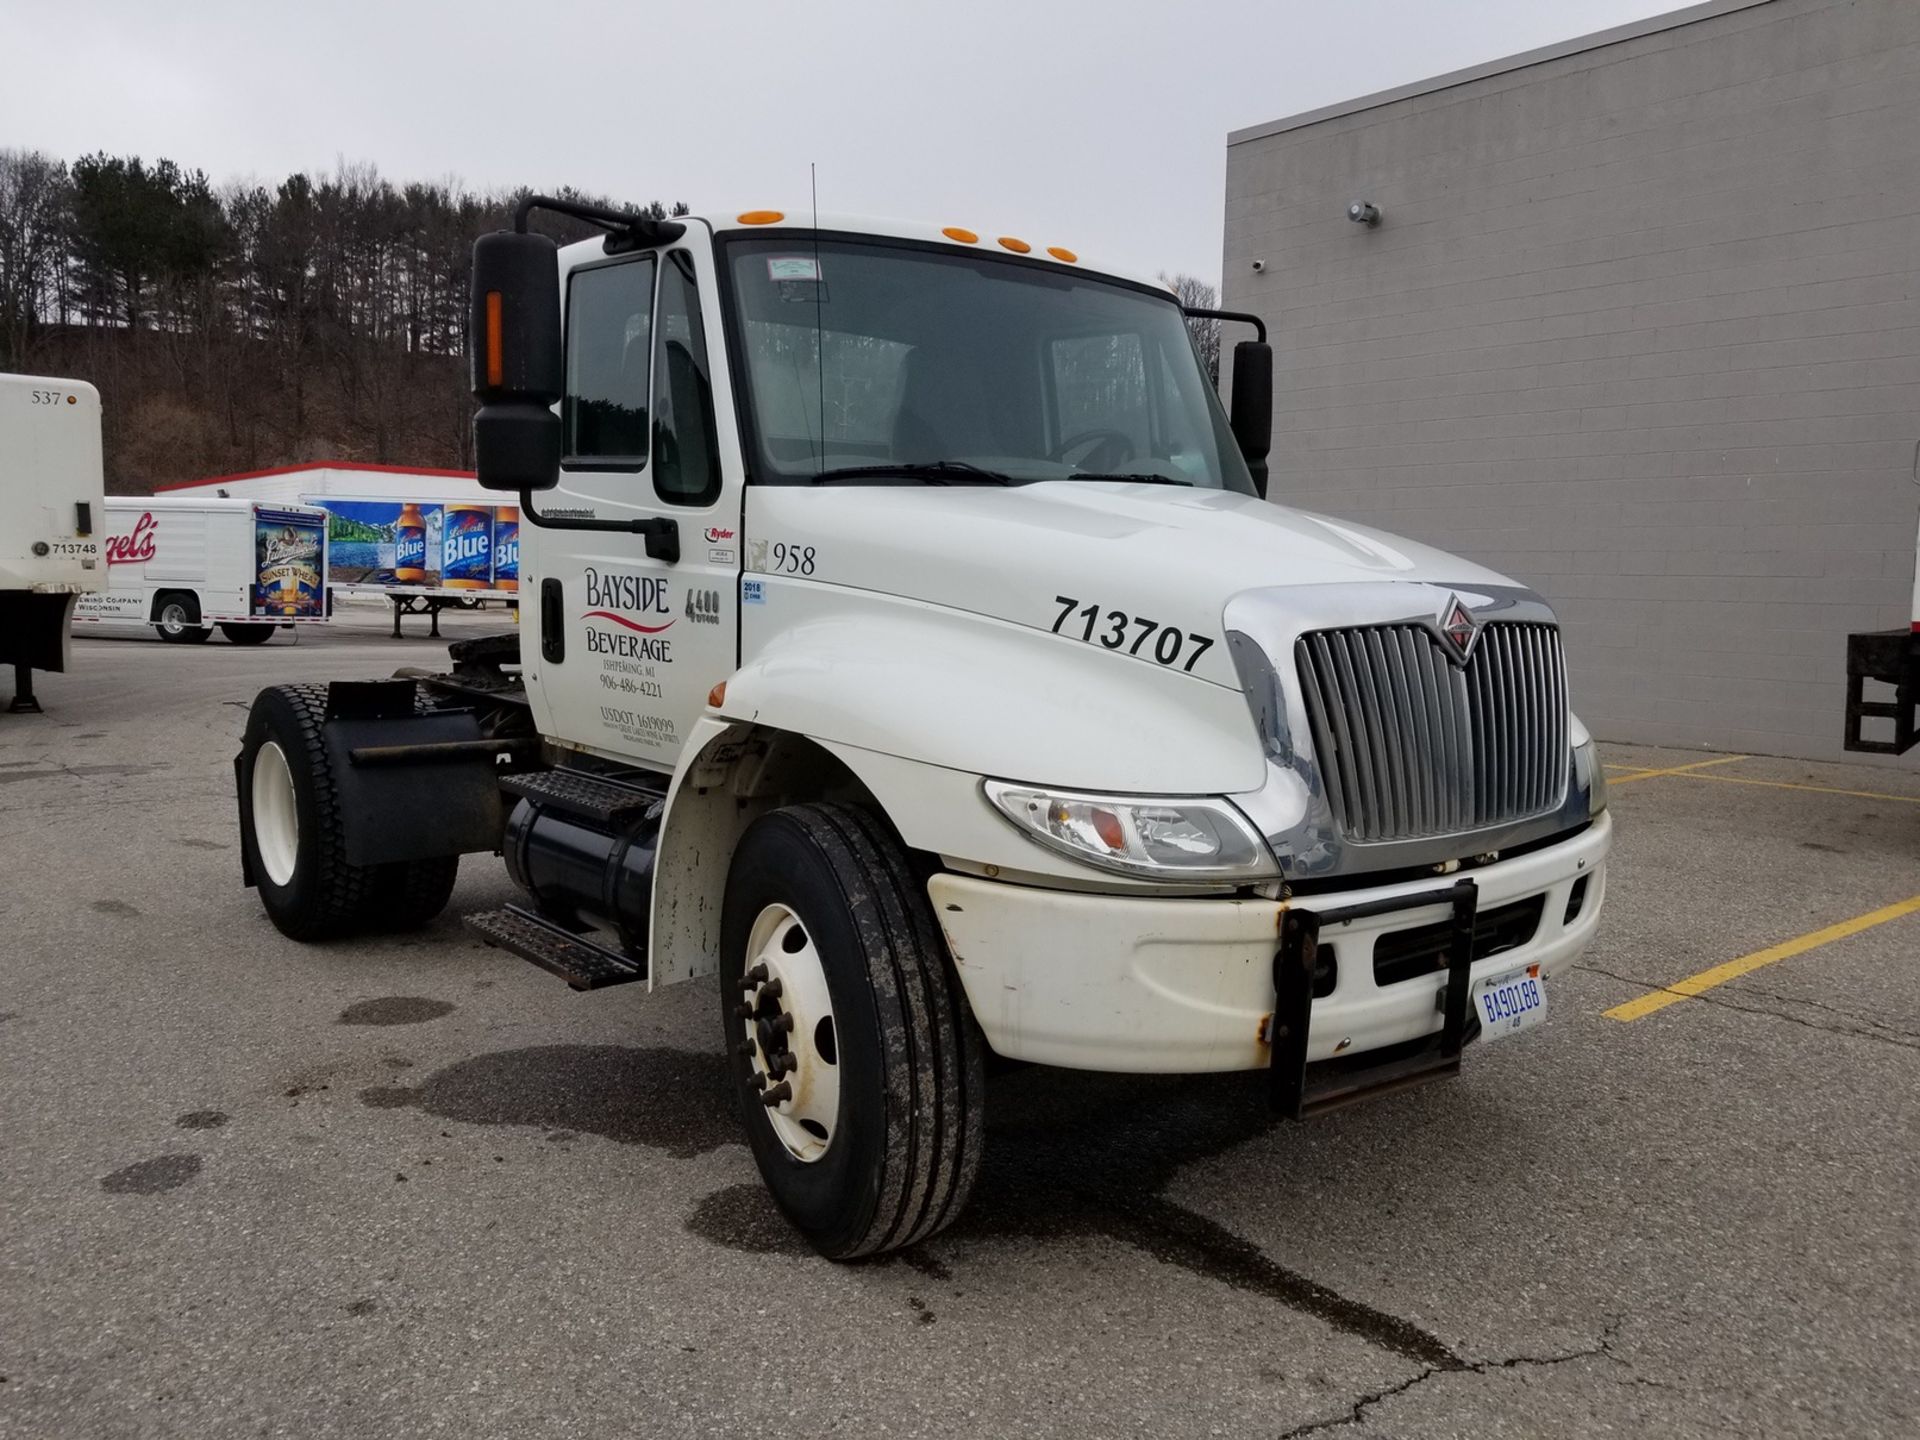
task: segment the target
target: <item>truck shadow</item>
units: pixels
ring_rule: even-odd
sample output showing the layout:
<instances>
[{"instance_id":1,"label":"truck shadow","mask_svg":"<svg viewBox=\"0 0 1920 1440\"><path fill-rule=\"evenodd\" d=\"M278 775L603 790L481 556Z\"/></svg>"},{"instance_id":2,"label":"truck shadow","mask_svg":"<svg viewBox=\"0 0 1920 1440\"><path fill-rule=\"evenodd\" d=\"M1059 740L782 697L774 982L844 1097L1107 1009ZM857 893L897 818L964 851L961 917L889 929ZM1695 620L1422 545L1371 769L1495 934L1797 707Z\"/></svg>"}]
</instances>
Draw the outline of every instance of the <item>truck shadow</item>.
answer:
<instances>
[{"instance_id":1,"label":"truck shadow","mask_svg":"<svg viewBox=\"0 0 1920 1440\"><path fill-rule=\"evenodd\" d=\"M1452 1368L1460 1363L1444 1342L1409 1322L1339 1294L1269 1258L1257 1243L1161 1193L1183 1168L1264 1136L1279 1124L1267 1107L1265 1076L1256 1074L1168 1078L1096 1075L1032 1068L996 1076L990 1083L988 1139L981 1175L965 1215L933 1244L895 1258L941 1280L975 1250L1002 1242L1101 1237L1130 1246L1155 1260L1280 1303L1425 1365ZM363 1090L361 1100L377 1108L412 1107L446 1120L590 1134L688 1159L742 1141L720 1055L672 1049L558 1045L500 1052L451 1065L416 1084ZM687 1218L689 1233L749 1254L809 1255L758 1182L726 1186L702 1198Z\"/></svg>"}]
</instances>

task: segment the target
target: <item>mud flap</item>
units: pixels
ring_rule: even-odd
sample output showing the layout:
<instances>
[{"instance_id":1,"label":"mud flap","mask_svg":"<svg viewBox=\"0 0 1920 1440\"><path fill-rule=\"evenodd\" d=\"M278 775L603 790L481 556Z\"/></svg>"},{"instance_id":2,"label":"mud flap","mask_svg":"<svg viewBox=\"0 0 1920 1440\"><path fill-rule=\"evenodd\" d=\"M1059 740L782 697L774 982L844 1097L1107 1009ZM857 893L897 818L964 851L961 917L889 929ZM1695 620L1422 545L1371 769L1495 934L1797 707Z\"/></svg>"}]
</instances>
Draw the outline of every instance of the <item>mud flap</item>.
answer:
<instances>
[{"instance_id":1,"label":"mud flap","mask_svg":"<svg viewBox=\"0 0 1920 1440\"><path fill-rule=\"evenodd\" d=\"M347 861L359 866L495 851L499 847L504 818L495 757L472 710L454 709L418 713L413 680L335 682L329 686L323 733L329 768L341 798Z\"/></svg>"}]
</instances>

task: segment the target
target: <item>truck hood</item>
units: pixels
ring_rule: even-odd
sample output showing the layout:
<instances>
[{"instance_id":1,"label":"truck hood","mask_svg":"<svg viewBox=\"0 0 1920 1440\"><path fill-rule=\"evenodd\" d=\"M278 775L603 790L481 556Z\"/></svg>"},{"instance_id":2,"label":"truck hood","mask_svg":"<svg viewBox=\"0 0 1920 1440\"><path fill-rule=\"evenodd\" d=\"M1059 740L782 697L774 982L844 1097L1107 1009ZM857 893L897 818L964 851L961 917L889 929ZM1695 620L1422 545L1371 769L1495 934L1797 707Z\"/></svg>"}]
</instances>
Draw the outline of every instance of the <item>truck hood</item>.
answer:
<instances>
[{"instance_id":1,"label":"truck hood","mask_svg":"<svg viewBox=\"0 0 1920 1440\"><path fill-rule=\"evenodd\" d=\"M1010 487L952 486L754 487L747 492L747 571L864 589L968 612L1094 644L1237 689L1239 684L1224 643L1222 613L1229 598L1251 589L1401 581L1471 590L1514 583L1485 567L1374 529L1233 493L1140 483L1068 481ZM1163 631L1181 631L1178 645Z\"/></svg>"}]
</instances>

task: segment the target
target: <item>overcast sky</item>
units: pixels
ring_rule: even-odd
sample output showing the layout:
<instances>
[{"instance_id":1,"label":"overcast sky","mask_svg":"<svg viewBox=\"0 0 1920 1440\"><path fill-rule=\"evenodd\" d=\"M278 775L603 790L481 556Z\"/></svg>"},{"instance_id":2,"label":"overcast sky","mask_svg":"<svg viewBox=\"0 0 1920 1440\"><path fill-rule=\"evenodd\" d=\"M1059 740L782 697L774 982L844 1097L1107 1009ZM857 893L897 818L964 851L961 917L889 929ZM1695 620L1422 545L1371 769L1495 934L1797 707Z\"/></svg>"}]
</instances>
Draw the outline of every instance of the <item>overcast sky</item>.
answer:
<instances>
[{"instance_id":1,"label":"overcast sky","mask_svg":"<svg viewBox=\"0 0 1920 1440\"><path fill-rule=\"evenodd\" d=\"M221 181L330 170L339 159L373 161L390 180L457 178L473 186L570 184L632 200L686 200L697 211L805 204L808 162L817 162L822 209L925 219L1070 246L1092 263L1219 278L1226 133L1232 130L1676 8L1674 0L996 0L930 5L911 0L677 0L428 3L424 0L187 0L0 0L0 32L14 42L0 99L0 145L43 149L69 160L95 150L171 158Z\"/></svg>"}]
</instances>

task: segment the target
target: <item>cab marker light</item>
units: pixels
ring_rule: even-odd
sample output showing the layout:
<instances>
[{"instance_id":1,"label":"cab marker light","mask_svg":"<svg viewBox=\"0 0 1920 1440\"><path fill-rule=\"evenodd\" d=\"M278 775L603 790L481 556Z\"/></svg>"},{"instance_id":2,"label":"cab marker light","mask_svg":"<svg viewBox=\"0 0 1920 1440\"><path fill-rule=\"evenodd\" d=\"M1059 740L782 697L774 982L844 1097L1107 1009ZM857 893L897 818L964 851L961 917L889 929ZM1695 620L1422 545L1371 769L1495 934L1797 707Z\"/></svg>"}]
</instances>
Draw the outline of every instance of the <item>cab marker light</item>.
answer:
<instances>
[{"instance_id":1,"label":"cab marker light","mask_svg":"<svg viewBox=\"0 0 1920 1440\"><path fill-rule=\"evenodd\" d=\"M750 210L739 214L736 221L743 225L762 225L779 223L785 218L784 213L776 210Z\"/></svg>"},{"instance_id":2,"label":"cab marker light","mask_svg":"<svg viewBox=\"0 0 1920 1440\"><path fill-rule=\"evenodd\" d=\"M978 244L979 237L976 233L963 227L955 226L944 227L941 233L946 237L957 242L965 244Z\"/></svg>"},{"instance_id":3,"label":"cab marker light","mask_svg":"<svg viewBox=\"0 0 1920 1440\"><path fill-rule=\"evenodd\" d=\"M1070 263L1077 263L1078 257L1076 253L1063 247L1057 246L1048 246L1047 253L1052 257L1063 262Z\"/></svg>"},{"instance_id":4,"label":"cab marker light","mask_svg":"<svg viewBox=\"0 0 1920 1440\"><path fill-rule=\"evenodd\" d=\"M1002 236L997 239L1001 246L1015 253L1022 254L1030 253L1032 247L1025 241L1015 237Z\"/></svg>"}]
</instances>

